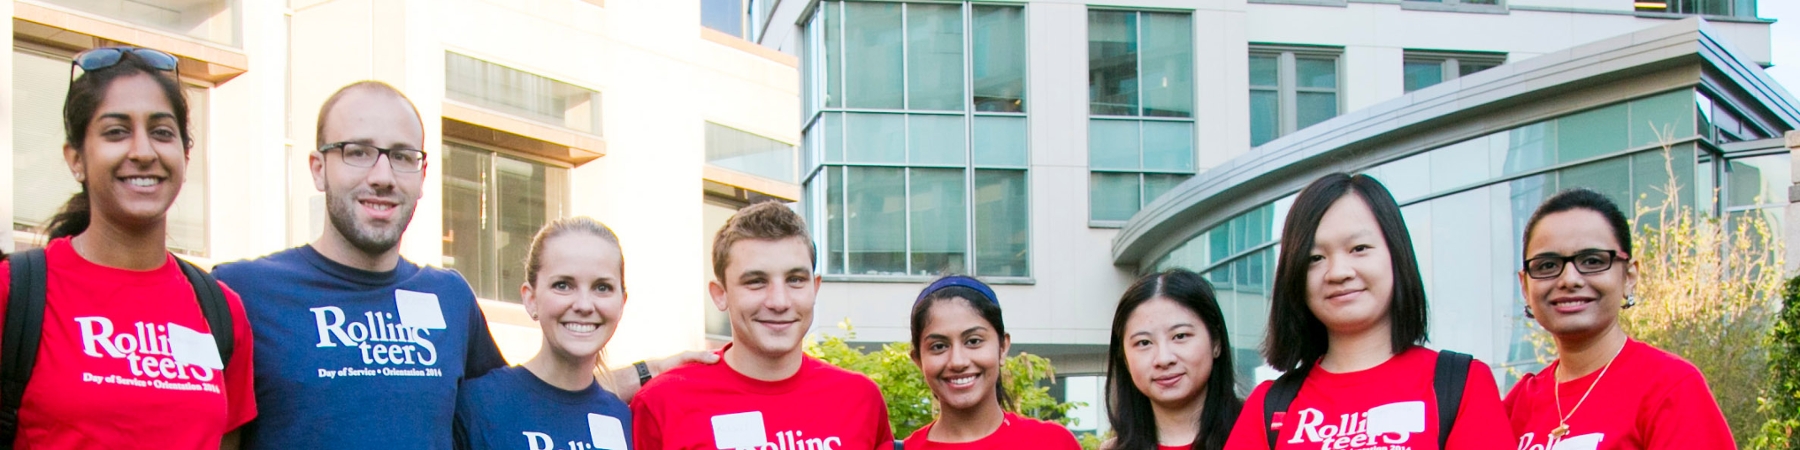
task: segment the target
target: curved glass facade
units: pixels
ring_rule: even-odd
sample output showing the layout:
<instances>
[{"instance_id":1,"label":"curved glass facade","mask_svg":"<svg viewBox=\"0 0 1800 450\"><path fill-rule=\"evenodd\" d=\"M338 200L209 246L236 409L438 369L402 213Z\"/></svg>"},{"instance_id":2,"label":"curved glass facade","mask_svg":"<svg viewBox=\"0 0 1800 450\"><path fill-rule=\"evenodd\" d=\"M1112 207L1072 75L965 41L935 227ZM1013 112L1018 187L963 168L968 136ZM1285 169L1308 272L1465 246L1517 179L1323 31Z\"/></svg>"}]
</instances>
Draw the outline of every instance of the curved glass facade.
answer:
<instances>
[{"instance_id":1,"label":"curved glass facade","mask_svg":"<svg viewBox=\"0 0 1800 450\"><path fill-rule=\"evenodd\" d=\"M1660 204L1670 172L1677 176L1679 200L1707 211L1751 212L1773 201L1735 201L1732 186L1755 187L1756 194L1738 193L1745 198L1770 195L1765 173L1787 167L1786 153L1732 159L1731 168L1720 169L1710 161L1726 157L1713 143L1718 134L1709 119L1712 102L1695 90L1686 89L1648 96L1475 137L1359 170L1383 182L1402 206L1430 299L1431 346L1472 353L1491 365L1503 386L1536 367L1515 273L1521 257L1520 240L1525 223L1538 203L1562 188L1589 187L1610 196L1622 206ZM1214 283L1229 326L1243 390L1276 374L1263 366L1259 351L1267 323L1268 303L1283 220L1295 196L1290 195L1240 214L1190 239L1159 258L1150 269L1184 268L1201 272ZM1710 193L1717 187L1728 205L1715 204ZM1671 143L1665 160L1662 142ZM1758 170L1730 170L1739 166Z\"/></svg>"}]
</instances>

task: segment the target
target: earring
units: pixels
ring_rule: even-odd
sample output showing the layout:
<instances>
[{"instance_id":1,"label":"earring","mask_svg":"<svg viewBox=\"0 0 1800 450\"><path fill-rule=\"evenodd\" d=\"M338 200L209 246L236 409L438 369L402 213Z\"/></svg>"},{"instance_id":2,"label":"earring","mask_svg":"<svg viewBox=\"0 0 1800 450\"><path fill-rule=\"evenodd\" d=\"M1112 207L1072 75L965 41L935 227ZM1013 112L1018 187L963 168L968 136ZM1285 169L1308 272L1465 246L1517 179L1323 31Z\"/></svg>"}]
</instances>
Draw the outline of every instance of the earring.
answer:
<instances>
[{"instance_id":1,"label":"earring","mask_svg":"<svg viewBox=\"0 0 1800 450\"><path fill-rule=\"evenodd\" d=\"M538 320L538 316L536 312L532 311L528 311L528 314L533 321L534 321Z\"/></svg>"},{"instance_id":2,"label":"earring","mask_svg":"<svg viewBox=\"0 0 1800 450\"><path fill-rule=\"evenodd\" d=\"M1622 306L1622 309L1629 309L1637 304L1637 300L1634 295L1628 294Z\"/></svg>"},{"instance_id":3,"label":"earring","mask_svg":"<svg viewBox=\"0 0 1800 450\"><path fill-rule=\"evenodd\" d=\"M1525 305L1523 309L1524 316L1529 319L1535 319L1535 316L1529 307L1529 305Z\"/></svg>"}]
</instances>

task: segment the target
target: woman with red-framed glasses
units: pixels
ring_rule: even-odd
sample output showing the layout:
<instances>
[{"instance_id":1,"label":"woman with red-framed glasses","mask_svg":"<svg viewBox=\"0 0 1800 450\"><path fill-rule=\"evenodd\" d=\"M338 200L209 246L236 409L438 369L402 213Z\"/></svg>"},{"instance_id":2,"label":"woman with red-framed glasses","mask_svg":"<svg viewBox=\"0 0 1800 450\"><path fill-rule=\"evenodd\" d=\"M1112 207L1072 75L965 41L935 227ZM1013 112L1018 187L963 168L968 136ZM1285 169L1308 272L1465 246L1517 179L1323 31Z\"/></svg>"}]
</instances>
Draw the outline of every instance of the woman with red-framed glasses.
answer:
<instances>
[{"instance_id":1,"label":"woman with red-framed glasses","mask_svg":"<svg viewBox=\"0 0 1800 450\"><path fill-rule=\"evenodd\" d=\"M1626 215L1607 197L1589 189L1572 189L1558 193L1540 205L1529 220L1524 235L1524 263L1518 275L1525 302L1525 313L1553 335L1558 358L1540 373L1524 375L1504 399L1519 449L1727 449L1736 447L1729 428L1701 372L1694 365L1675 355L1628 337L1618 321L1621 312L1637 303L1631 294L1638 277Z\"/></svg>"},{"instance_id":2,"label":"woman with red-framed glasses","mask_svg":"<svg viewBox=\"0 0 1800 450\"><path fill-rule=\"evenodd\" d=\"M1 352L6 408L0 411L0 444L25 448L236 448L236 429L255 417L249 323L238 295L166 250L168 213L186 179L190 146L189 108L178 81L176 57L154 49L110 46L77 54L72 64L82 72L71 81L64 107L66 139L62 152L73 177L82 187L46 225L47 247L11 255L0 266L12 276L0 278L0 299L7 301L7 327Z\"/></svg>"}]
</instances>

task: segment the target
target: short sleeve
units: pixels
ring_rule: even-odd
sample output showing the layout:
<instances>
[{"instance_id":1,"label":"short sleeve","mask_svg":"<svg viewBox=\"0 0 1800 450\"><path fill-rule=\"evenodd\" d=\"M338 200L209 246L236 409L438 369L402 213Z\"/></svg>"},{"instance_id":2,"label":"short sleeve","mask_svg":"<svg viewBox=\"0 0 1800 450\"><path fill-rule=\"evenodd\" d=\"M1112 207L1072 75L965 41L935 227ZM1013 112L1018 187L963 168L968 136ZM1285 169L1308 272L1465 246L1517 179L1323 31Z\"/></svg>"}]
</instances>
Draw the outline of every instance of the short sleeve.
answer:
<instances>
[{"instance_id":1,"label":"short sleeve","mask_svg":"<svg viewBox=\"0 0 1800 450\"><path fill-rule=\"evenodd\" d=\"M233 349L230 361L227 365L224 375L225 392L227 403L227 432L237 429L257 416L258 412L254 391L254 342L253 331L241 299L238 294L221 281L219 283L231 311L233 336Z\"/></svg>"},{"instance_id":2,"label":"short sleeve","mask_svg":"<svg viewBox=\"0 0 1800 450\"><path fill-rule=\"evenodd\" d=\"M1700 372L1689 364L1681 376L1657 397L1643 403L1645 410L1640 412L1639 431L1648 441L1645 450L1661 450L1711 448L1737 448L1726 421L1713 395Z\"/></svg>"},{"instance_id":3,"label":"short sleeve","mask_svg":"<svg viewBox=\"0 0 1800 450\"><path fill-rule=\"evenodd\" d=\"M657 394L653 388L658 380L653 380L651 384L640 390L629 403L631 418L633 449L638 450L658 450L662 448L661 427L658 408L652 405Z\"/></svg>"},{"instance_id":4,"label":"short sleeve","mask_svg":"<svg viewBox=\"0 0 1800 450\"><path fill-rule=\"evenodd\" d=\"M881 397L878 389L871 380L869 384L869 391L874 395L871 404L876 409L875 414L877 421L877 429L874 450L885 450L892 449L895 437L891 427L889 415L884 401Z\"/></svg>"},{"instance_id":5,"label":"short sleeve","mask_svg":"<svg viewBox=\"0 0 1800 450\"><path fill-rule=\"evenodd\" d=\"M1511 427L1501 403L1496 382L1490 368L1478 359L1470 362L1470 372L1465 384L1462 400L1450 435L1446 442L1446 447L1459 450L1478 449L1511 450L1514 441Z\"/></svg>"},{"instance_id":6,"label":"short sleeve","mask_svg":"<svg viewBox=\"0 0 1800 450\"><path fill-rule=\"evenodd\" d=\"M1265 381L1257 386L1246 400L1242 409L1225 445L1225 450L1264 450L1268 449L1266 429L1263 406L1265 397L1273 382Z\"/></svg>"},{"instance_id":7,"label":"short sleeve","mask_svg":"<svg viewBox=\"0 0 1800 450\"><path fill-rule=\"evenodd\" d=\"M474 379L486 374L490 371L507 365L488 327L487 322L477 300L469 305L471 309L468 330L468 340L464 379Z\"/></svg>"},{"instance_id":8,"label":"short sleeve","mask_svg":"<svg viewBox=\"0 0 1800 450\"><path fill-rule=\"evenodd\" d=\"M459 389L453 416L452 439L455 450L465 450L477 448L483 440L480 435L484 427L477 423L479 421L478 414L480 401L476 399L472 389Z\"/></svg>"}]
</instances>

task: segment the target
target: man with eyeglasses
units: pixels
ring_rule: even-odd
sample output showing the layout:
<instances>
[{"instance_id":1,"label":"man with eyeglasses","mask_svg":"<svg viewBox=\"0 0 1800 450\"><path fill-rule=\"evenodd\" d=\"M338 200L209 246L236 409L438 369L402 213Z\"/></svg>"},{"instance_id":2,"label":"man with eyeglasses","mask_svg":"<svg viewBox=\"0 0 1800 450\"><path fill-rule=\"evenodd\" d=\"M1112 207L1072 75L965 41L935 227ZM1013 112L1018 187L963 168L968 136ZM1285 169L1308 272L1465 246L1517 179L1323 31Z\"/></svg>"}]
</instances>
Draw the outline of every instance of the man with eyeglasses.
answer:
<instances>
[{"instance_id":1,"label":"man with eyeglasses","mask_svg":"<svg viewBox=\"0 0 1800 450\"><path fill-rule=\"evenodd\" d=\"M217 277L240 291L256 334L255 387L262 414L244 428L244 445L250 449L451 448L452 415L459 382L505 365L467 282L452 270L417 265L400 256L398 244L421 197L427 167L422 120L411 102L398 90L381 82L365 81L342 88L325 102L318 119L318 148L308 158L315 187L325 193L329 224L315 242L253 260L223 264L214 269Z\"/></svg>"}]
</instances>

